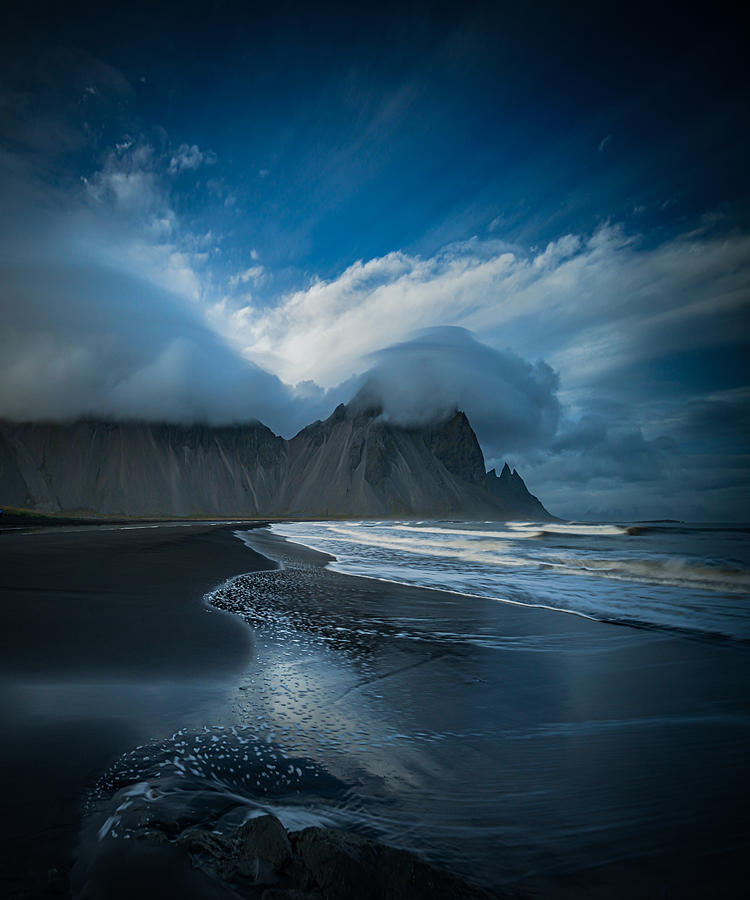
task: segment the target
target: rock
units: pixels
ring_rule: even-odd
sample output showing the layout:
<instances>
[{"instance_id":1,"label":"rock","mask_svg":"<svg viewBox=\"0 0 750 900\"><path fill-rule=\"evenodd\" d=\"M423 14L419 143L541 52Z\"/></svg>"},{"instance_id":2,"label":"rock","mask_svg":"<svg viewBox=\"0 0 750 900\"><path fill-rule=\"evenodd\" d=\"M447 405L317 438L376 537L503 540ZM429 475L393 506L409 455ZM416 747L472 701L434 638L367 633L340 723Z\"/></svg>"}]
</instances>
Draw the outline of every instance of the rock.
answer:
<instances>
[{"instance_id":1,"label":"rock","mask_svg":"<svg viewBox=\"0 0 750 900\"><path fill-rule=\"evenodd\" d=\"M237 857L233 841L206 829L196 828L181 833L176 840L176 844L188 852L190 856L194 867L201 869L209 874L214 874L222 881L231 882L235 880L238 874L255 879L256 871L245 873L242 868L241 862Z\"/></svg>"},{"instance_id":2,"label":"rock","mask_svg":"<svg viewBox=\"0 0 750 900\"><path fill-rule=\"evenodd\" d=\"M292 862L292 849L284 827L278 819L270 815L264 815L249 820L238 829L235 835L235 845L236 851L240 858L256 857L261 859L275 875L281 873Z\"/></svg>"},{"instance_id":3,"label":"rock","mask_svg":"<svg viewBox=\"0 0 750 900\"><path fill-rule=\"evenodd\" d=\"M371 876L377 870L377 854L371 842L360 836L331 829L312 827L291 835L295 852L312 878L313 883L318 886L326 900L344 900L355 895L353 886L357 886L356 895L363 900L380 897L377 884L373 883Z\"/></svg>"},{"instance_id":4,"label":"rock","mask_svg":"<svg viewBox=\"0 0 750 900\"><path fill-rule=\"evenodd\" d=\"M329 828L312 827L288 834L280 821L272 815L264 815L247 821L232 834L220 835L206 829L194 828L179 835L174 842L190 855L193 865L224 884L230 884L249 900L398 900L496 900L498 895L468 884L457 876L428 864L412 853L376 842L360 835Z\"/></svg>"},{"instance_id":5,"label":"rock","mask_svg":"<svg viewBox=\"0 0 750 900\"><path fill-rule=\"evenodd\" d=\"M508 511L509 516L522 516L537 520L549 520L554 518L545 508L536 496L529 492L523 480L516 470L512 471L506 461L499 476L494 469L487 472L486 477L487 488Z\"/></svg>"},{"instance_id":6,"label":"rock","mask_svg":"<svg viewBox=\"0 0 750 900\"><path fill-rule=\"evenodd\" d=\"M326 421L313 423L287 441L257 422L228 426L82 420L71 423L13 423L0 420L0 493L4 502L41 511L84 510L107 515L158 516L375 516L409 515L495 519L517 515L550 518L543 508L509 472L485 477L483 453L467 417L461 411L423 426L407 427L386 421L378 408L366 407L356 397L349 406L340 405Z\"/></svg>"},{"instance_id":7,"label":"rock","mask_svg":"<svg viewBox=\"0 0 750 900\"><path fill-rule=\"evenodd\" d=\"M332 829L312 827L289 835L292 846L326 900L346 900L355 896L360 900L488 900L493 895L481 889L473 887L452 874L429 865L410 852L389 847L361 836Z\"/></svg>"},{"instance_id":8,"label":"rock","mask_svg":"<svg viewBox=\"0 0 750 900\"><path fill-rule=\"evenodd\" d=\"M200 828L182 832L177 839L177 844L185 848L192 854L202 853L216 858L232 855L232 843L222 836Z\"/></svg>"}]
</instances>

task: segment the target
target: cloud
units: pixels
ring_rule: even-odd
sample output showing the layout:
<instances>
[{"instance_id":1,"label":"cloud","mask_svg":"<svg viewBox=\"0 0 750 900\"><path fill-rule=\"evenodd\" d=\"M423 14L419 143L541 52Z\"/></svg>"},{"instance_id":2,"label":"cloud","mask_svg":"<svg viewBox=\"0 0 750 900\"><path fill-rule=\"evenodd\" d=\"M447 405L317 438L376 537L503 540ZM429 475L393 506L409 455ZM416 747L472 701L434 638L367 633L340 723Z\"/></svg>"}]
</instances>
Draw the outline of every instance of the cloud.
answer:
<instances>
[{"instance_id":1,"label":"cloud","mask_svg":"<svg viewBox=\"0 0 750 900\"><path fill-rule=\"evenodd\" d=\"M160 161L152 145L140 138L128 138L103 154L99 167L74 191L62 191L42 181L27 161L8 153L0 154L0 189L7 202L0 217L0 304L3 326L0 330L0 416L17 420L62 420L84 416L124 417L156 420L224 422L259 419L278 431L299 425L303 401L277 378L241 356L207 325L200 301L203 287L198 268L206 241L213 242L212 234L193 235L182 228L160 171Z\"/></svg>"},{"instance_id":2,"label":"cloud","mask_svg":"<svg viewBox=\"0 0 750 900\"><path fill-rule=\"evenodd\" d=\"M691 399L674 410L666 423L670 429L682 439L693 444L702 444L709 442L714 445L727 441L731 444L742 444L750 433L750 385L745 387L710 393L706 396Z\"/></svg>"},{"instance_id":3,"label":"cloud","mask_svg":"<svg viewBox=\"0 0 750 900\"><path fill-rule=\"evenodd\" d=\"M386 419L400 425L422 425L446 415L457 408L466 412L486 451L501 448L505 451L547 443L555 433L560 415L560 405L556 395L558 380L556 373L543 361L530 363L510 351L499 351L479 342L468 331L458 328L443 327L428 329L413 339L382 350L375 355L375 363L360 380L359 402L381 405Z\"/></svg>"},{"instance_id":4,"label":"cloud","mask_svg":"<svg viewBox=\"0 0 750 900\"><path fill-rule=\"evenodd\" d=\"M613 138L612 134L608 134L599 142L598 149L599 153L603 153L607 148L611 142Z\"/></svg>"},{"instance_id":5,"label":"cloud","mask_svg":"<svg viewBox=\"0 0 750 900\"><path fill-rule=\"evenodd\" d=\"M724 520L741 521L750 499L750 457L728 453L709 452L696 454L669 440L649 441L638 431L623 433L614 428L606 442L582 455L577 452L510 454L511 463L519 467L530 489L542 498L550 511L564 517L601 521L673 518L704 522ZM624 456L629 450L634 454L631 462Z\"/></svg>"},{"instance_id":6,"label":"cloud","mask_svg":"<svg viewBox=\"0 0 750 900\"><path fill-rule=\"evenodd\" d=\"M113 270L81 265L79 260L70 265L38 266L35 270L4 268L1 298L5 323L0 340L0 416L17 420L64 420L84 415L155 420L226 422L258 418L275 428L283 429L295 403L293 393L275 377L240 357L206 326L196 308L186 307L180 298L148 282Z\"/></svg>"},{"instance_id":7,"label":"cloud","mask_svg":"<svg viewBox=\"0 0 750 900\"><path fill-rule=\"evenodd\" d=\"M203 152L199 149L198 145L194 145L181 144L177 151L172 156L169 163L168 169L169 175L175 175L188 170L196 171L203 164L210 165L214 165L217 159L216 154L211 151Z\"/></svg>"},{"instance_id":8,"label":"cloud","mask_svg":"<svg viewBox=\"0 0 750 900\"><path fill-rule=\"evenodd\" d=\"M3 261L0 294L5 324L0 340L0 416L19 420L66 420L80 415L221 423L257 418L286 436L348 400L363 386L394 422L416 425L459 407L467 411L486 446L525 447L553 436L559 412L556 375L544 362L529 363L509 351L498 351L482 344L461 328L432 329L359 360L364 374L325 388L307 379L292 387L245 357L210 327L200 300L203 287L193 264L199 249L214 240L209 233L176 243L180 228L159 175L151 146L124 140L85 184L78 202L59 209L38 186L34 232L44 225L52 236L40 254L32 240L24 244L26 259L14 256ZM231 277L235 285L258 283L266 273L250 251L254 264ZM392 274L406 263L395 254L386 270ZM161 233L152 223L167 217L173 224ZM374 279L384 281L381 268Z\"/></svg>"},{"instance_id":9,"label":"cloud","mask_svg":"<svg viewBox=\"0 0 750 900\"><path fill-rule=\"evenodd\" d=\"M603 417L595 414L587 414L577 420L566 422L549 445L549 451L552 457L572 461L566 468L568 482L587 482L604 477L629 482L652 482L663 478L665 470L677 449L675 441L666 437L647 440L639 426L629 421L612 423Z\"/></svg>"},{"instance_id":10,"label":"cloud","mask_svg":"<svg viewBox=\"0 0 750 900\"><path fill-rule=\"evenodd\" d=\"M229 278L229 284L234 287L250 282L257 285L263 281L265 277L265 268L261 265L256 265L234 275Z\"/></svg>"},{"instance_id":11,"label":"cloud","mask_svg":"<svg viewBox=\"0 0 750 900\"><path fill-rule=\"evenodd\" d=\"M606 378L627 377L625 372L661 355L748 338L750 318L745 315L750 294L750 234L686 234L647 248L640 237L606 224L590 235L566 235L533 252L492 240L474 240L450 246L429 258L398 252L350 265L337 278L313 281L306 287L280 298L276 306L226 310L227 320L216 319L217 325L244 353L291 383L310 378L328 387L364 369L363 360L377 349L399 342L422 327L452 325L468 328L494 346L510 346L524 358L545 358L558 372L567 391Z\"/></svg>"}]
</instances>

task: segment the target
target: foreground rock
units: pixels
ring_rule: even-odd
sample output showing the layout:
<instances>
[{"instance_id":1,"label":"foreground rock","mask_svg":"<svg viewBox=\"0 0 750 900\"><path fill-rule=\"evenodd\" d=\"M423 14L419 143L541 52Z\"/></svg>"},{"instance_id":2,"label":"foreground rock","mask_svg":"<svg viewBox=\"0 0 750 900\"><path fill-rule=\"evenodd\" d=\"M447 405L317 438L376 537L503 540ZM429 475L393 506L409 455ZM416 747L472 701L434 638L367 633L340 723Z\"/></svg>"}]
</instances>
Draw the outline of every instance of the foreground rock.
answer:
<instances>
[{"instance_id":1,"label":"foreground rock","mask_svg":"<svg viewBox=\"0 0 750 900\"><path fill-rule=\"evenodd\" d=\"M295 832L287 832L279 820L269 814L248 821L229 836L198 828L182 833L175 843L191 856L193 864L214 878L229 883L240 896L262 900L430 900L490 900L500 896L471 885L450 873L429 865L410 852L390 847L358 835L327 828L311 827ZM152 832L150 836L158 840L167 839L159 832Z\"/></svg>"}]
</instances>

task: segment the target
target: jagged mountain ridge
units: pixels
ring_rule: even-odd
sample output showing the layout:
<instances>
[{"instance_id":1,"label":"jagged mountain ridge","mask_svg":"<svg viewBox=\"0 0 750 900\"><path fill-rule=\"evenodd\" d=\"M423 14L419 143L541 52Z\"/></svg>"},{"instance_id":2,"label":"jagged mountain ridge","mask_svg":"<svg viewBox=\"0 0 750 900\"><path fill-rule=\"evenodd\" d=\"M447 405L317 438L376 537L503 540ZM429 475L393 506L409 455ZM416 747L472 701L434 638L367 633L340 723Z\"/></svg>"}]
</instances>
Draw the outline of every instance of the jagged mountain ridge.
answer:
<instances>
[{"instance_id":1,"label":"jagged mountain ridge","mask_svg":"<svg viewBox=\"0 0 750 900\"><path fill-rule=\"evenodd\" d=\"M289 473L282 496L282 508L291 515L303 515L310 509L320 510L324 515L345 516L362 509L362 515L379 516L414 514L462 514L485 515L497 509L484 484L484 462L480 447L465 415L460 412L442 423L424 429L396 427L383 420L377 410L360 412L342 405L324 422L317 422L303 430L289 442Z\"/></svg>"},{"instance_id":2,"label":"jagged mountain ridge","mask_svg":"<svg viewBox=\"0 0 750 900\"><path fill-rule=\"evenodd\" d=\"M73 512L139 516L238 516L375 517L415 515L502 518L531 515L528 497L537 502L535 517L550 517L532 495L516 491L508 495L490 489L481 449L466 416L461 412L428 427L410 428L389 424L377 409L362 409L355 404L338 407L327 420L311 424L287 441L260 423L225 426L83 421L66 424L0 423L0 503L52 512Z\"/></svg>"},{"instance_id":3,"label":"jagged mountain ridge","mask_svg":"<svg viewBox=\"0 0 750 900\"><path fill-rule=\"evenodd\" d=\"M486 476L488 489L501 500L513 507L527 509L530 518L552 518L537 497L529 492L524 481L515 469L511 470L506 461L499 477L495 469L488 471Z\"/></svg>"}]
</instances>

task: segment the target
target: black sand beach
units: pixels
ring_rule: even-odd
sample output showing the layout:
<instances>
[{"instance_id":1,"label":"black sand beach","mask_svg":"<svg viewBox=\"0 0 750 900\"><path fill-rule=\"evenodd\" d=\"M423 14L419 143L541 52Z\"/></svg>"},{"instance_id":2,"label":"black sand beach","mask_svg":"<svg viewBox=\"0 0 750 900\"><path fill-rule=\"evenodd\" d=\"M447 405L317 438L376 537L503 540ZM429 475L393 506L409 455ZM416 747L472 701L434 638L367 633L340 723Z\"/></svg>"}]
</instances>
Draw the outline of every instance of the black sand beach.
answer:
<instances>
[{"instance_id":1,"label":"black sand beach","mask_svg":"<svg viewBox=\"0 0 750 900\"><path fill-rule=\"evenodd\" d=\"M279 572L234 536L238 526L189 526L2 535L1 673L2 681L2 897L66 893L72 858L79 858L73 881L88 896L124 896L159 888L159 870L182 896L238 896L200 871L189 877L149 851L147 864L127 832L141 827L146 806L173 829L227 821L259 805L304 824L305 818L378 837L494 889L532 896L736 896L748 837L746 769L750 739L748 654L745 646L694 641L662 633L599 623L575 616L323 572L321 556L254 531L246 540L288 566ZM156 800L131 795L127 812L118 813L129 782L154 786ZM212 594L212 604L246 619L206 608L202 595L233 576L252 572ZM83 811L82 800L94 790L97 800Z\"/></svg>"},{"instance_id":2,"label":"black sand beach","mask_svg":"<svg viewBox=\"0 0 750 900\"><path fill-rule=\"evenodd\" d=\"M194 525L59 529L0 534L0 704L3 738L0 747L2 813L0 817L0 896L33 894L65 884L80 820L80 802L85 787L113 758L149 737L170 733L187 722L219 719L233 677L241 672L251 656L252 636L239 619L205 608L204 593L227 577L268 564L234 538L233 527Z\"/></svg>"}]
</instances>

